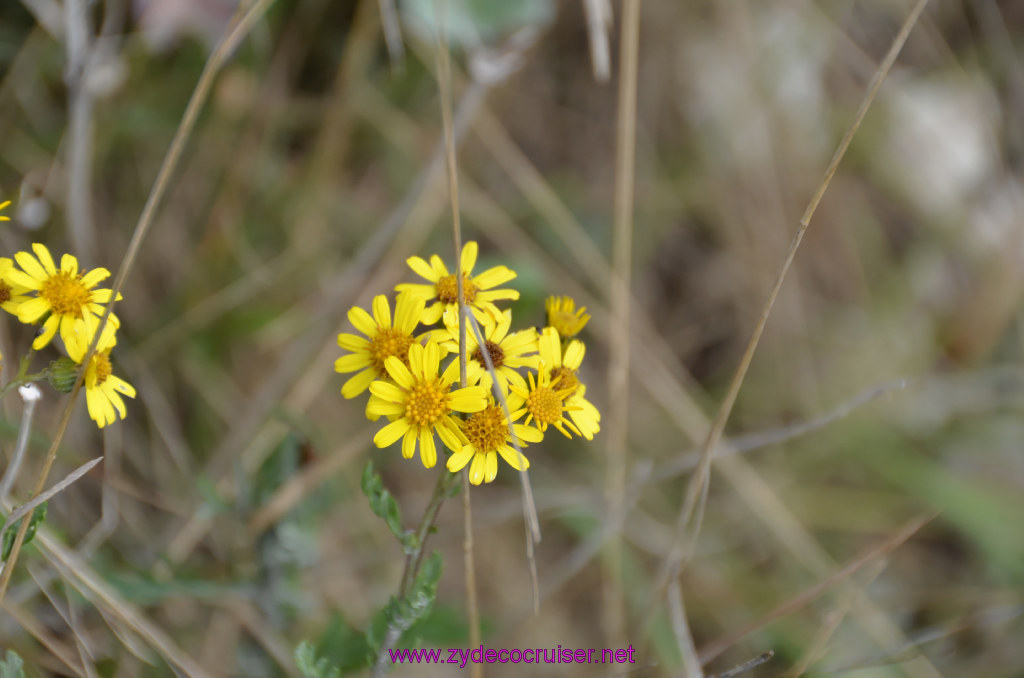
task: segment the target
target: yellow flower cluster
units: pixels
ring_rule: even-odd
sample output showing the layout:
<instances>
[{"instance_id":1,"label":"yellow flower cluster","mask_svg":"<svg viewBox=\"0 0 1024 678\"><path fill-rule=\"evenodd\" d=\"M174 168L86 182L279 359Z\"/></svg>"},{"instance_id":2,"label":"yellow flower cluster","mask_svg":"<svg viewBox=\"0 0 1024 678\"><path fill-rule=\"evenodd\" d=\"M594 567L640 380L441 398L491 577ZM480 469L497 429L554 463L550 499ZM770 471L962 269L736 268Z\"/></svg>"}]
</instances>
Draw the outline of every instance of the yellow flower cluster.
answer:
<instances>
[{"instance_id":1,"label":"yellow flower cluster","mask_svg":"<svg viewBox=\"0 0 1024 678\"><path fill-rule=\"evenodd\" d=\"M45 244L34 243L31 252L16 252L14 259L0 258L0 307L26 324L43 324L32 344L34 350L42 349L51 342L58 332L71 359L80 366L99 327L99 321L112 297L111 289L97 289L97 285L111 274L105 269L80 270L76 257L67 253L61 257L59 269ZM95 352L86 368L84 383L89 414L100 428L126 416L126 408L121 396L135 397L136 392L130 384L112 374L110 352L116 343L117 317L111 313L100 337Z\"/></svg>"},{"instance_id":2,"label":"yellow flower cluster","mask_svg":"<svg viewBox=\"0 0 1024 678\"><path fill-rule=\"evenodd\" d=\"M386 295L375 296L370 313L356 306L347 315L354 328L363 335L339 333L337 345L349 352L334 362L337 373L356 373L343 384L341 394L348 399L370 391L365 414L373 421L385 416L389 422L373 438L379 448L400 442L403 456L411 459L418 449L424 467L433 467L437 459L436 435L451 452L445 467L455 473L470 465L469 476L473 485L495 480L499 456L515 470L529 468L529 462L517 448L540 442L550 425L571 439L574 434L590 440L599 431L600 413L585 397L586 388L577 375L585 353L583 341L572 338L583 329L590 317L567 296L547 300L547 326L539 332L533 328L511 332L512 311L499 309L494 302L519 299L517 290L498 288L516 277L515 271L499 265L474 276L478 250L477 242L467 242L461 253L464 300L475 322L466 327L466 386L460 388L458 282L437 254L428 261L416 256L406 260L412 270L428 282L398 284L394 315Z\"/></svg>"}]
</instances>

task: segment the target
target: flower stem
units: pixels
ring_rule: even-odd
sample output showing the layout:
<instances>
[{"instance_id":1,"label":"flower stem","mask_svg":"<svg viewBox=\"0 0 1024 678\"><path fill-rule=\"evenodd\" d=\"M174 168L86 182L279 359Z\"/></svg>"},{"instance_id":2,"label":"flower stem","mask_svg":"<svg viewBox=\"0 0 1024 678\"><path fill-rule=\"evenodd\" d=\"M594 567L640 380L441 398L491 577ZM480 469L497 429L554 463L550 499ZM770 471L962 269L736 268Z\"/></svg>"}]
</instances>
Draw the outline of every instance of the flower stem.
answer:
<instances>
[{"instance_id":1,"label":"flower stem","mask_svg":"<svg viewBox=\"0 0 1024 678\"><path fill-rule=\"evenodd\" d=\"M441 506L451 493L451 488L459 474L450 473L445 470L439 475L433 494L416 530L416 538L415 547L408 553L397 595L398 600L402 600L409 594L421 567L426 540L433 526ZM395 647L400 639L403 629L392 622L387 628L382 645L377 654L373 669L374 678L381 676L386 673L390 656L389 651Z\"/></svg>"}]
</instances>

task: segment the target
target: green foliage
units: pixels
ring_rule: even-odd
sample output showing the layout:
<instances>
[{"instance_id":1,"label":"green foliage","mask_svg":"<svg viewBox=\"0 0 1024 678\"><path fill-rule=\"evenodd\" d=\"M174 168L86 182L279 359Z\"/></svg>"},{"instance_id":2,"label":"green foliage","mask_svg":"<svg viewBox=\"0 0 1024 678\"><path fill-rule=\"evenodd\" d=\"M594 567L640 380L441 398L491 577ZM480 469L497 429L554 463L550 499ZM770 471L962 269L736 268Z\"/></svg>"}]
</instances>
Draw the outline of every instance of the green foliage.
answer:
<instances>
[{"instance_id":1,"label":"green foliage","mask_svg":"<svg viewBox=\"0 0 1024 678\"><path fill-rule=\"evenodd\" d=\"M35 536L39 523L45 519L47 512L47 503L45 502L33 511L31 515L29 525L24 538L23 546L28 545ZM6 531L3 536L1 560L6 561L10 556L17 533L20 528L21 520L19 520Z\"/></svg>"},{"instance_id":2,"label":"green foliage","mask_svg":"<svg viewBox=\"0 0 1024 678\"><path fill-rule=\"evenodd\" d=\"M336 667L331 668L327 659L317 657L316 653L312 645L304 641L296 648L294 656L296 663L298 669L303 678L339 678L341 674L340 669Z\"/></svg>"},{"instance_id":3,"label":"green foliage","mask_svg":"<svg viewBox=\"0 0 1024 678\"><path fill-rule=\"evenodd\" d=\"M422 564L409 593L402 601L392 597L387 604L375 617L367 633L371 661L375 660L386 640L389 632L397 634L396 646L408 631L428 616L436 599L437 585L443 569L443 560L439 552L434 551Z\"/></svg>"},{"instance_id":4,"label":"green foliage","mask_svg":"<svg viewBox=\"0 0 1024 678\"><path fill-rule=\"evenodd\" d=\"M327 627L322 634L315 648L315 654L319 661L326 661L328 665L336 668L343 676L366 668L369 649L365 634L351 627L340 614L335 613Z\"/></svg>"},{"instance_id":5,"label":"green foliage","mask_svg":"<svg viewBox=\"0 0 1024 678\"><path fill-rule=\"evenodd\" d=\"M0 663L0 678L25 678L24 665L23 661L18 654L11 650L7 650L4 661Z\"/></svg>"},{"instance_id":6,"label":"green foliage","mask_svg":"<svg viewBox=\"0 0 1024 678\"><path fill-rule=\"evenodd\" d=\"M381 476L375 472L372 460L366 463L362 477L361 487L368 500L372 511L385 521L389 529L402 545L406 553L411 553L419 547L419 541L417 535L411 530L403 529L399 508L397 502L388 490L384 488Z\"/></svg>"}]
</instances>

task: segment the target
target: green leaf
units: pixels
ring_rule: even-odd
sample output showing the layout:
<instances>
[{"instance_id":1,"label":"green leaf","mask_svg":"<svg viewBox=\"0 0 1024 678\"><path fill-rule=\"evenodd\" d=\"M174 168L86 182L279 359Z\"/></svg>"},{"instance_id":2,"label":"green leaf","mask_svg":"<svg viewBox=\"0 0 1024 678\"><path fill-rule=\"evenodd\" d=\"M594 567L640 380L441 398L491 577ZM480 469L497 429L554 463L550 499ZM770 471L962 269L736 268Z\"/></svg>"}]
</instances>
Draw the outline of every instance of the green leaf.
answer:
<instances>
[{"instance_id":1,"label":"green leaf","mask_svg":"<svg viewBox=\"0 0 1024 678\"><path fill-rule=\"evenodd\" d=\"M7 650L4 661L0 663L0 678L25 678L24 665L23 661L18 654L11 650Z\"/></svg>"},{"instance_id":2,"label":"green leaf","mask_svg":"<svg viewBox=\"0 0 1024 678\"><path fill-rule=\"evenodd\" d=\"M393 630L398 632L398 643L408 630L428 616L436 599L436 592L443 568L443 559L435 550L422 564L416 576L411 590L402 601L392 597L384 608L376 615L367 633L367 639L371 651L369 656L374 660L384 644L388 631Z\"/></svg>"},{"instance_id":3,"label":"green leaf","mask_svg":"<svg viewBox=\"0 0 1024 678\"><path fill-rule=\"evenodd\" d=\"M35 536L39 523L45 519L47 511L47 503L45 502L33 510L31 515L29 525L23 541L23 546L28 545ZM10 556L17 533L24 518L22 518L9 528L3 535L2 549L2 554L0 554L0 560L6 561Z\"/></svg>"},{"instance_id":4,"label":"green leaf","mask_svg":"<svg viewBox=\"0 0 1024 678\"><path fill-rule=\"evenodd\" d=\"M296 649L294 655L297 667L303 678L340 678L340 670L337 668L331 668L327 660L323 658L318 658L314 649L310 643L303 641Z\"/></svg>"},{"instance_id":5,"label":"green leaf","mask_svg":"<svg viewBox=\"0 0 1024 678\"><path fill-rule=\"evenodd\" d=\"M371 510L379 517L383 519L391 532L401 543L406 553L412 552L419 548L419 541L414 531L403 529L399 508L397 502L391 493L383 487L382 477L375 470L371 459L365 466L361 481L361 487L369 502Z\"/></svg>"},{"instance_id":6,"label":"green leaf","mask_svg":"<svg viewBox=\"0 0 1024 678\"><path fill-rule=\"evenodd\" d=\"M340 613L335 612L332 616L330 623L321 635L316 647L316 655L338 668L342 675L366 669L369 665L367 661L368 645L365 634L351 627Z\"/></svg>"}]
</instances>

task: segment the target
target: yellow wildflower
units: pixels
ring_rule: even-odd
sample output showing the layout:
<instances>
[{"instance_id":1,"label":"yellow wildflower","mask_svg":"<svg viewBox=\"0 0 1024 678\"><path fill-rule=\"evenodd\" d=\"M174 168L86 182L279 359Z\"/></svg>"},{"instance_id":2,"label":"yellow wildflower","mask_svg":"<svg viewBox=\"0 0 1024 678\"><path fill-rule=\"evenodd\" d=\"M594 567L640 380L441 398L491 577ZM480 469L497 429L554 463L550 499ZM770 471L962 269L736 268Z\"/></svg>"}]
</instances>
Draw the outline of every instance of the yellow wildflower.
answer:
<instances>
[{"instance_id":1,"label":"yellow wildflower","mask_svg":"<svg viewBox=\"0 0 1024 678\"><path fill-rule=\"evenodd\" d=\"M405 458L413 458L418 443L422 463L429 469L435 465L437 457L434 432L451 451L460 451L467 443L453 412L478 412L487 407L483 387L473 386L452 390L452 386L458 379L458 363L453 363L439 376L441 349L434 340L428 340L426 347L415 342L409 347L408 366L397 357L391 356L384 362L387 373L395 383L375 380L370 386L370 392L377 398L370 400L368 415L396 417L375 435L374 442L377 447L387 447L402 439L402 453Z\"/></svg>"},{"instance_id":2,"label":"yellow wildflower","mask_svg":"<svg viewBox=\"0 0 1024 678\"><path fill-rule=\"evenodd\" d=\"M88 413L100 428L126 417L126 408L122 395L132 398L136 397L136 391L129 383L112 374L112 368L109 355L116 342L114 326L108 320L97 344L96 350L87 366L84 381ZM87 316L75 323L75 332L65 342L68 354L76 363L81 364L98 327L100 318L94 316Z\"/></svg>"},{"instance_id":3,"label":"yellow wildflower","mask_svg":"<svg viewBox=\"0 0 1024 678\"><path fill-rule=\"evenodd\" d=\"M423 311L424 301L411 295L400 295L397 300L393 324L390 306L385 294L374 297L372 305L373 316L360 307L354 307L349 310L348 317L354 327L367 337L344 333L338 335L337 342L340 347L352 352L335 360L335 371L341 373L360 371L346 381L340 391L345 398L353 398L366 390L374 380L387 378L386 361L389 357L396 357L408 366L409 347L416 341L413 335Z\"/></svg>"},{"instance_id":4,"label":"yellow wildflower","mask_svg":"<svg viewBox=\"0 0 1024 678\"><path fill-rule=\"evenodd\" d=\"M31 246L36 256L23 251L15 254L15 259L23 270L11 269L6 275L6 280L37 292L37 296L26 299L18 307L17 316L22 323L33 324L49 313L40 334L33 342L33 349L40 349L49 344L59 327L62 339L66 342L74 341L75 323L90 316L102 316L105 310L102 305L110 301L112 294L111 289L94 289L96 285L111 275L106 268L79 271L77 259L73 255L64 254L61 260L61 268L57 269L48 249L42 244L36 243ZM115 315L110 315L108 325L119 328L119 321Z\"/></svg>"},{"instance_id":5,"label":"yellow wildflower","mask_svg":"<svg viewBox=\"0 0 1024 678\"><path fill-rule=\"evenodd\" d=\"M456 473L472 460L469 473L470 483L478 485L484 482L492 482L497 474L497 460L498 454L513 468L519 471L529 468L529 460L512 446L513 436L509 430L508 422L500 405L495 403L493 396L489 396L487 407L471 416L460 424L463 433L468 441L461 449L450 456L447 462L448 470ZM537 428L517 423L513 423L515 442L522 448L527 442L534 443L542 441L543 435ZM521 407L522 399L514 394L507 394L507 402L510 410ZM514 421L523 415L520 409L519 414L512 417Z\"/></svg>"},{"instance_id":6,"label":"yellow wildflower","mask_svg":"<svg viewBox=\"0 0 1024 678\"><path fill-rule=\"evenodd\" d=\"M568 342L563 351L558 331L553 327L547 327L542 331L539 341L540 360L550 368L552 388L569 391L565 403L570 417L582 436L590 441L600 429L600 413L594 405L585 399L586 387L580 380L577 374L585 354L585 346L580 340L574 339Z\"/></svg>"},{"instance_id":7,"label":"yellow wildflower","mask_svg":"<svg viewBox=\"0 0 1024 678\"><path fill-rule=\"evenodd\" d=\"M548 325L557 329L560 336L566 339L573 337L581 331L590 319L590 315L585 314L586 307L575 308L575 300L567 296L558 297L552 296L547 299L545 306L547 313Z\"/></svg>"},{"instance_id":8,"label":"yellow wildflower","mask_svg":"<svg viewBox=\"0 0 1024 678\"><path fill-rule=\"evenodd\" d=\"M14 268L14 262L9 258L0 258L0 308L14 315L18 315L19 310L21 303L28 299L27 293L30 290L24 286L10 280L7 274Z\"/></svg>"},{"instance_id":9,"label":"yellow wildflower","mask_svg":"<svg viewBox=\"0 0 1024 678\"><path fill-rule=\"evenodd\" d=\"M519 298L518 291L510 289L493 289L517 277L516 273L504 266L493 267L476 276L471 275L477 259L478 247L476 241L468 241L461 251L461 262L465 302L479 322L484 323L489 313L498 316L500 312L493 302L499 300L514 300ZM438 255L430 257L430 263L417 256L410 257L407 262L411 269L431 284L404 283L396 286L397 291L413 294L423 299L427 305L421 318L422 324L429 325L438 322L445 310L457 309L458 295L456 275L450 272Z\"/></svg>"},{"instance_id":10,"label":"yellow wildflower","mask_svg":"<svg viewBox=\"0 0 1024 678\"><path fill-rule=\"evenodd\" d=\"M484 337L484 346L490 358L500 385L505 391L510 383L525 388L526 382L515 368L528 367L534 369L538 368L537 341L537 331L532 328L509 334L511 322L511 310L505 310L495 317L489 317L481 324L480 329ZM467 358L467 384L479 384L490 392L493 383L476 333L471 324L466 330ZM452 311L444 313L443 320L446 327L446 339L439 344L453 354L459 351L459 339L457 305Z\"/></svg>"}]
</instances>

